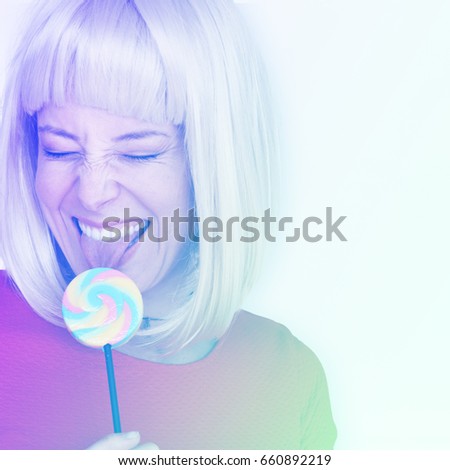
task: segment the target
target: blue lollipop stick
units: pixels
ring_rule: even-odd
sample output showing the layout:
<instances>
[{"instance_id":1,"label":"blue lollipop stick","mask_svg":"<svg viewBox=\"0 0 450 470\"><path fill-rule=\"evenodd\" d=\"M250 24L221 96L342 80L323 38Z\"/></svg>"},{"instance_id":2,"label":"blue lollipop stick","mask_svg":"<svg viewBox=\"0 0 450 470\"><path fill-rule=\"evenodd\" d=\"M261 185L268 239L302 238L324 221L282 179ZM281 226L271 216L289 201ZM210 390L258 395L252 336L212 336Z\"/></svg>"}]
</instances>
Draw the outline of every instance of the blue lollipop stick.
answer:
<instances>
[{"instance_id":1,"label":"blue lollipop stick","mask_svg":"<svg viewBox=\"0 0 450 470\"><path fill-rule=\"evenodd\" d=\"M116 433L122 433L121 429L120 416L118 402L117 392L115 380L114 369L111 345L107 343L103 348L105 356L106 365L108 381L111 407L113 423L114 431Z\"/></svg>"}]
</instances>

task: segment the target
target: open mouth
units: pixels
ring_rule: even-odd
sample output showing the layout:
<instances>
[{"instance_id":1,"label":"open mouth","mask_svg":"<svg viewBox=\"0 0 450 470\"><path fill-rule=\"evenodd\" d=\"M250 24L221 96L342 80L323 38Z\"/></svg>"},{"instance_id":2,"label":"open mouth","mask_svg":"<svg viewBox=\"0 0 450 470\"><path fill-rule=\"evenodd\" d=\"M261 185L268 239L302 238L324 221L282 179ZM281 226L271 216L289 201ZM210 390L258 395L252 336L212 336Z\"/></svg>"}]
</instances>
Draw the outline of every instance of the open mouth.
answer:
<instances>
[{"instance_id":1,"label":"open mouth","mask_svg":"<svg viewBox=\"0 0 450 470\"><path fill-rule=\"evenodd\" d=\"M118 241L124 241L129 243L128 249L135 244L144 234L148 229L150 225L150 220L144 221L142 225L135 222L124 225L124 228L121 230L117 227L108 230L104 228L101 229L85 224L75 217L71 217L81 237L83 235L89 238L98 241L110 243Z\"/></svg>"},{"instance_id":2,"label":"open mouth","mask_svg":"<svg viewBox=\"0 0 450 470\"><path fill-rule=\"evenodd\" d=\"M151 221L149 219L140 224L136 222L126 223L119 227L118 226L112 227L108 230L104 228L93 227L81 221L75 217L71 218L80 236L80 244L84 254L91 267L115 267L120 265L123 256L139 241L143 241L145 233L151 225Z\"/></svg>"}]
</instances>

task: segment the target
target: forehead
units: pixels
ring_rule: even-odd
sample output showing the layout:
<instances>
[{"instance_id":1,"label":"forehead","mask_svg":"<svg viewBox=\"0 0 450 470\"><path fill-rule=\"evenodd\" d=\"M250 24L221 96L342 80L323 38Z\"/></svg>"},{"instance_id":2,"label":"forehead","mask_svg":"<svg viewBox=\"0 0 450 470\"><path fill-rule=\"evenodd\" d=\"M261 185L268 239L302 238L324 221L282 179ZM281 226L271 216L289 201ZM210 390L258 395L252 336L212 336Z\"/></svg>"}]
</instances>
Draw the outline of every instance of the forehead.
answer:
<instances>
[{"instance_id":1,"label":"forehead","mask_svg":"<svg viewBox=\"0 0 450 470\"><path fill-rule=\"evenodd\" d=\"M62 106L47 105L37 113L38 127L40 134L49 134L55 136L70 137L74 140L84 141L94 136L104 139L116 141L125 141L133 139L157 137L163 137L170 138L177 134L178 128L170 123L162 124L130 117L117 115L101 109L70 103Z\"/></svg>"}]
</instances>

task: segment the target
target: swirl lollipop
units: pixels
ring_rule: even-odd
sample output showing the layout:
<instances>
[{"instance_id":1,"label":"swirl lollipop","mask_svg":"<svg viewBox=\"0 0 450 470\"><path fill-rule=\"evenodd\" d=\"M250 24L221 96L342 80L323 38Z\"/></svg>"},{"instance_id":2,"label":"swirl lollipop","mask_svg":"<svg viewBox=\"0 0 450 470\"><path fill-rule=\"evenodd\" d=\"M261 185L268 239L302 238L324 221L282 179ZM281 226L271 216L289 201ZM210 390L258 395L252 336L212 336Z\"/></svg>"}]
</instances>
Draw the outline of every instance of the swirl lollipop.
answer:
<instances>
[{"instance_id":1,"label":"swirl lollipop","mask_svg":"<svg viewBox=\"0 0 450 470\"><path fill-rule=\"evenodd\" d=\"M141 323L143 315L143 303L141 294L135 283L120 271L108 268L95 268L84 272L75 277L67 287L63 297L62 308L63 318L70 333L80 342L86 346L104 350L105 356L114 426L114 432L121 432L120 419L112 358L112 349L124 344L131 339L138 329Z\"/></svg>"}]
</instances>

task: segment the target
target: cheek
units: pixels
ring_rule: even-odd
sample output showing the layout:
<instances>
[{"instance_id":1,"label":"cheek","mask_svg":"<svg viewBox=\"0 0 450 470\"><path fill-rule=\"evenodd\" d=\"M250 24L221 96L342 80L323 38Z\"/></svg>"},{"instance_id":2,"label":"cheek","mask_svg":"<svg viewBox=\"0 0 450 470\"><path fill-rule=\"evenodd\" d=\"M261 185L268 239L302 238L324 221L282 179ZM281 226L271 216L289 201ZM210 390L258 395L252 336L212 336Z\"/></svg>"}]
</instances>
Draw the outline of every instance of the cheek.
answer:
<instances>
[{"instance_id":1,"label":"cheek","mask_svg":"<svg viewBox=\"0 0 450 470\"><path fill-rule=\"evenodd\" d=\"M175 210L179 210L181 214L186 215L189 209L193 206L192 203L193 198L191 194L190 185L190 181L182 178L177 178L177 180L172 182L172 184L168 186L169 188L169 192L167 196L168 204L171 209L172 214Z\"/></svg>"},{"instance_id":2,"label":"cheek","mask_svg":"<svg viewBox=\"0 0 450 470\"><path fill-rule=\"evenodd\" d=\"M35 180L35 190L40 204L48 208L55 208L59 207L63 198L69 190L72 184L72 177L70 172L61 167L63 166L58 167L57 164L50 164L39 160Z\"/></svg>"},{"instance_id":3,"label":"cheek","mask_svg":"<svg viewBox=\"0 0 450 470\"><path fill-rule=\"evenodd\" d=\"M179 166L175 168L165 169L161 171L151 171L145 172L133 179L133 187L138 188L138 191L134 191L134 194L139 194L139 199L144 202L145 206L152 207L157 210L163 215L171 215L177 208L184 214L192 205L193 197L191 189L190 179L186 171L183 167Z\"/></svg>"},{"instance_id":4,"label":"cheek","mask_svg":"<svg viewBox=\"0 0 450 470\"><path fill-rule=\"evenodd\" d=\"M191 179L189 175L189 172L184 166L179 169L170 185L170 194L173 200L177 202L180 209L186 208L189 209L192 205L193 196L192 191L192 186Z\"/></svg>"}]
</instances>

